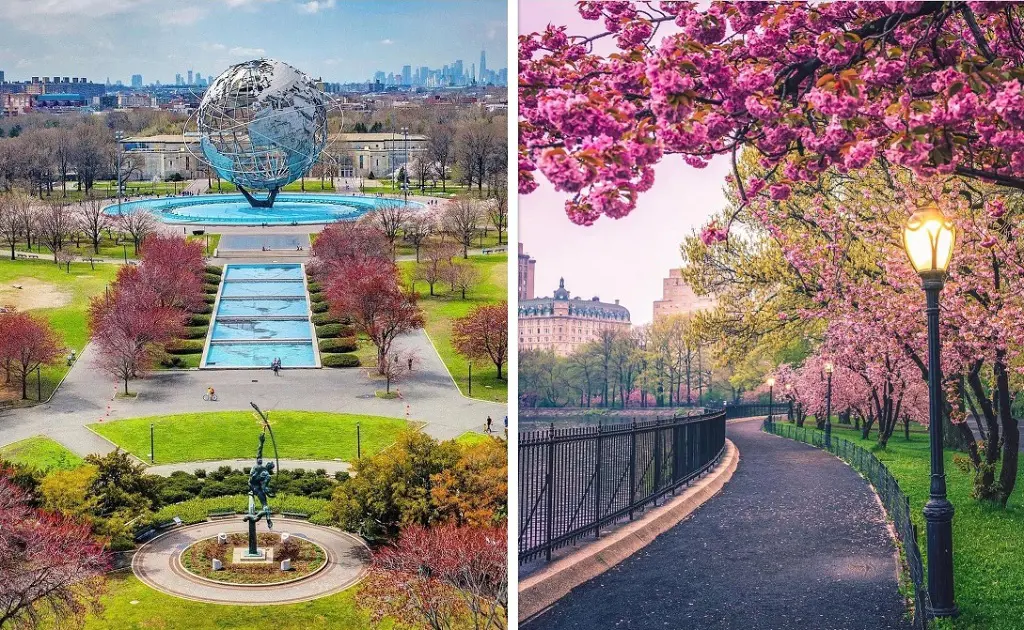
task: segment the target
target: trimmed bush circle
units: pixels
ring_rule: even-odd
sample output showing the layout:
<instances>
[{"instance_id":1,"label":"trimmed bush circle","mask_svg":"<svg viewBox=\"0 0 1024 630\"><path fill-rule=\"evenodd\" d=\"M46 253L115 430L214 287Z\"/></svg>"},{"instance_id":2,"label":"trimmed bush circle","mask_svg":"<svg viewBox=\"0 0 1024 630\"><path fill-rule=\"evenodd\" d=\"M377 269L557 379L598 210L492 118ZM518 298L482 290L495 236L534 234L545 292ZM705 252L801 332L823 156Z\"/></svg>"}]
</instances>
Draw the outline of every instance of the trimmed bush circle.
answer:
<instances>
[{"instance_id":1,"label":"trimmed bush circle","mask_svg":"<svg viewBox=\"0 0 1024 630\"><path fill-rule=\"evenodd\" d=\"M341 338L332 338L324 339L319 342L319 348L321 352L330 353L346 353L355 351L358 346L355 337L343 337Z\"/></svg>"},{"instance_id":2,"label":"trimmed bush circle","mask_svg":"<svg viewBox=\"0 0 1024 630\"><path fill-rule=\"evenodd\" d=\"M339 368L356 367L360 366L360 360L355 354L321 354L321 363L323 367Z\"/></svg>"}]
</instances>

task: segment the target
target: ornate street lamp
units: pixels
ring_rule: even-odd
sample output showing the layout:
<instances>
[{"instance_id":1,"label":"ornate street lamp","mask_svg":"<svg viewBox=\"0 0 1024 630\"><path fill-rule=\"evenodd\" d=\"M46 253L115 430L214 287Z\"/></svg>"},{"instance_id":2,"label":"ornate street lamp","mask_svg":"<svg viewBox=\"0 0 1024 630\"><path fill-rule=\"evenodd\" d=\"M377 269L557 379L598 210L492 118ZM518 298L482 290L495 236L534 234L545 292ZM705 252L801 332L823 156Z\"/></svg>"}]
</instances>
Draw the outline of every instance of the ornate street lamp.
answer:
<instances>
[{"instance_id":1,"label":"ornate street lamp","mask_svg":"<svg viewBox=\"0 0 1024 630\"><path fill-rule=\"evenodd\" d=\"M951 617L958 614L954 593L952 521L954 509L947 497L943 455L943 427L942 423L943 395L941 380L939 325L939 297L951 259L955 240L954 227L933 202L912 214L904 230L904 245L911 263L922 279L922 285L926 295L926 311L928 334L929 433L930 439L931 479L929 500L922 511L926 521L928 569L928 584L931 606L929 613L935 617Z\"/></svg>"},{"instance_id":2,"label":"ornate street lamp","mask_svg":"<svg viewBox=\"0 0 1024 630\"><path fill-rule=\"evenodd\" d=\"M792 394L792 384L788 382L785 386L786 394L786 399L788 403L787 417L787 421L792 422L794 421L793 408L793 404L794 398Z\"/></svg>"},{"instance_id":3,"label":"ornate street lamp","mask_svg":"<svg viewBox=\"0 0 1024 630\"><path fill-rule=\"evenodd\" d=\"M824 369L827 375L826 413L825 426L825 441L826 449L831 450L831 406L832 384L832 378L834 367L833 362L826 362Z\"/></svg>"},{"instance_id":4,"label":"ornate street lamp","mask_svg":"<svg viewBox=\"0 0 1024 630\"><path fill-rule=\"evenodd\" d=\"M769 423L773 422L773 390L775 382L775 378L770 376L767 380L767 384L769 385L769 408L768 421Z\"/></svg>"}]
</instances>

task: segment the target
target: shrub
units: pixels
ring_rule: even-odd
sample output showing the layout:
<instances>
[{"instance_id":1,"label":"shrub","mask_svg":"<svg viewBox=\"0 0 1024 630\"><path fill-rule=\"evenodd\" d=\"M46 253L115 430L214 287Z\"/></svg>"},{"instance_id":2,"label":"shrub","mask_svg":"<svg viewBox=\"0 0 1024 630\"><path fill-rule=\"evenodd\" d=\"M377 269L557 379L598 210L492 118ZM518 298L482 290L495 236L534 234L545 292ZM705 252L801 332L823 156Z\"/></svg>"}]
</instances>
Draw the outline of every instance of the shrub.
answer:
<instances>
[{"instance_id":1,"label":"shrub","mask_svg":"<svg viewBox=\"0 0 1024 630\"><path fill-rule=\"evenodd\" d=\"M204 340L176 340L166 345L165 349L169 354L176 355L198 354L203 351L204 344Z\"/></svg>"},{"instance_id":2,"label":"shrub","mask_svg":"<svg viewBox=\"0 0 1024 630\"><path fill-rule=\"evenodd\" d=\"M205 339L208 331L208 326L190 326L185 329L185 339Z\"/></svg>"},{"instance_id":3,"label":"shrub","mask_svg":"<svg viewBox=\"0 0 1024 630\"><path fill-rule=\"evenodd\" d=\"M312 280L309 280L307 284L308 289L310 293L318 293L322 291L322 287L320 283Z\"/></svg>"},{"instance_id":4,"label":"shrub","mask_svg":"<svg viewBox=\"0 0 1024 630\"><path fill-rule=\"evenodd\" d=\"M218 277L218 283L219 281L219 277L222 276L223 270L222 268L217 266L211 265L205 265L205 273L210 275L214 275Z\"/></svg>"},{"instance_id":5,"label":"shrub","mask_svg":"<svg viewBox=\"0 0 1024 630\"><path fill-rule=\"evenodd\" d=\"M204 314L208 315L212 313L213 308L211 304L205 303L203 305L199 306L193 308L191 312L194 314Z\"/></svg>"},{"instance_id":6,"label":"shrub","mask_svg":"<svg viewBox=\"0 0 1024 630\"><path fill-rule=\"evenodd\" d=\"M321 352L330 353L348 353L356 350L358 346L355 337L344 337L342 338L330 338L324 339L319 342L319 348Z\"/></svg>"},{"instance_id":7,"label":"shrub","mask_svg":"<svg viewBox=\"0 0 1024 630\"><path fill-rule=\"evenodd\" d=\"M210 274L208 273L204 275L204 282L208 285L219 285L221 279L221 275Z\"/></svg>"},{"instance_id":8,"label":"shrub","mask_svg":"<svg viewBox=\"0 0 1024 630\"><path fill-rule=\"evenodd\" d=\"M311 304L315 305L326 302L326 296L320 293L310 295Z\"/></svg>"},{"instance_id":9,"label":"shrub","mask_svg":"<svg viewBox=\"0 0 1024 630\"><path fill-rule=\"evenodd\" d=\"M353 326L341 324L324 324L326 325L316 326L316 333L318 338L325 339L341 337L354 337L354 331Z\"/></svg>"},{"instance_id":10,"label":"shrub","mask_svg":"<svg viewBox=\"0 0 1024 630\"><path fill-rule=\"evenodd\" d=\"M183 366L184 362L180 356L173 356L166 354L159 360L159 364L163 367L168 368L179 368Z\"/></svg>"},{"instance_id":11,"label":"shrub","mask_svg":"<svg viewBox=\"0 0 1024 630\"><path fill-rule=\"evenodd\" d=\"M211 305L215 303L216 299L216 295L204 294L203 299L204 303Z\"/></svg>"},{"instance_id":12,"label":"shrub","mask_svg":"<svg viewBox=\"0 0 1024 630\"><path fill-rule=\"evenodd\" d=\"M326 313L329 309L329 304L326 302L313 302L311 306L311 310L315 313Z\"/></svg>"},{"instance_id":13,"label":"shrub","mask_svg":"<svg viewBox=\"0 0 1024 630\"><path fill-rule=\"evenodd\" d=\"M329 313L323 313L321 314L314 314L311 319L314 325L319 326L331 324L339 324L342 322L340 320L334 317Z\"/></svg>"},{"instance_id":14,"label":"shrub","mask_svg":"<svg viewBox=\"0 0 1024 630\"><path fill-rule=\"evenodd\" d=\"M355 354L325 354L321 356L321 362L324 367L338 368L357 367L360 365L360 360Z\"/></svg>"},{"instance_id":15,"label":"shrub","mask_svg":"<svg viewBox=\"0 0 1024 630\"><path fill-rule=\"evenodd\" d=\"M210 322L210 314L194 314L188 318L187 322L188 326L208 326Z\"/></svg>"},{"instance_id":16,"label":"shrub","mask_svg":"<svg viewBox=\"0 0 1024 630\"><path fill-rule=\"evenodd\" d=\"M204 284L203 288L205 293L214 295L218 292L219 288L219 283L215 284Z\"/></svg>"}]
</instances>

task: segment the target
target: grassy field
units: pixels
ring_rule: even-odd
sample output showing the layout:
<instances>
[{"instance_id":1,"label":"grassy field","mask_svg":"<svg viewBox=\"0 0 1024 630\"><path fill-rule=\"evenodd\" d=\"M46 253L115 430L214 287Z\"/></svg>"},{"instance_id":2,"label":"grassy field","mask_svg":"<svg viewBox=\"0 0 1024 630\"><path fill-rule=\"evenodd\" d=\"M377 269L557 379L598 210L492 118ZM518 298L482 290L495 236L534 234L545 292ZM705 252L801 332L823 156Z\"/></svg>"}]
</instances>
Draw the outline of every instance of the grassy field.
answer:
<instances>
[{"instance_id":1,"label":"grassy field","mask_svg":"<svg viewBox=\"0 0 1024 630\"><path fill-rule=\"evenodd\" d=\"M69 274L51 261L41 260L11 260L3 257L0 261L0 305L13 302L15 306L47 319L62 337L65 344L80 354L88 339L87 308L91 297L102 294L107 284L113 281L117 270L117 265L97 265L94 271L87 262L72 262ZM41 370L43 399L47 399L56 386L68 371L68 367L63 360L56 365L45 367ZM30 299L41 305L36 308L27 308L18 304ZM36 385L33 378L29 388L31 397L35 397ZM3 390L7 397L20 397L20 391L15 394L10 390ZM49 302L38 300L43 297L42 292L46 292ZM24 286L21 290L13 289L13 285Z\"/></svg>"},{"instance_id":2,"label":"grassy field","mask_svg":"<svg viewBox=\"0 0 1024 630\"><path fill-rule=\"evenodd\" d=\"M100 614L90 616L85 626L86 630L206 630L243 629L258 627L272 627L278 630L330 629L335 630L360 630L371 627L368 613L360 608L356 601L357 587L314 601L288 605L253 607L210 604L185 600L156 591L143 584L128 570L108 575L102 602L104 609ZM384 630L394 627L386 622L378 627Z\"/></svg>"},{"instance_id":3,"label":"grassy field","mask_svg":"<svg viewBox=\"0 0 1024 630\"><path fill-rule=\"evenodd\" d=\"M202 235L188 235L186 240L200 242L204 247L205 256L212 256L214 252L218 247L221 236L220 234L207 233Z\"/></svg>"},{"instance_id":4,"label":"grassy field","mask_svg":"<svg viewBox=\"0 0 1024 630\"><path fill-rule=\"evenodd\" d=\"M953 522L956 597L961 613L955 620L942 622L936 627L960 630L1019 630L1024 616L1024 566L1021 562L1021 542L1024 537L1024 467L1019 472L1016 487L1006 510L971 498L972 475L958 469L953 462L954 452L947 451L944 456L949 498L956 510ZM927 553L924 536L925 524L921 511L928 498L930 466L928 434L912 433L908 442L901 432L891 437L886 450L872 450L889 469L911 501L913 519L921 534L920 544L922 555ZM859 432L833 426L833 433L871 450L875 446L876 433L868 440L861 440Z\"/></svg>"},{"instance_id":5,"label":"grassy field","mask_svg":"<svg viewBox=\"0 0 1024 630\"><path fill-rule=\"evenodd\" d=\"M84 460L54 440L39 436L16 442L0 448L0 458L9 462L25 465L41 470L48 470L53 468L66 469L72 469L82 464Z\"/></svg>"},{"instance_id":6,"label":"grassy field","mask_svg":"<svg viewBox=\"0 0 1024 630\"><path fill-rule=\"evenodd\" d=\"M253 434L261 425L252 411L227 412L193 413L138 418L88 425L95 431L127 451L148 462L150 447L150 423L155 426L155 464L252 457ZM404 419L362 415L297 411L272 411L269 415L281 458L353 461L356 457L356 423L360 424L361 451L363 455L372 454L392 444L399 433L411 427Z\"/></svg>"},{"instance_id":7,"label":"grassy field","mask_svg":"<svg viewBox=\"0 0 1024 630\"><path fill-rule=\"evenodd\" d=\"M458 443L471 446L477 444L484 443L502 434L503 429L497 429L493 436L489 436L483 433L473 432L467 432L454 439ZM500 421L494 424L498 425Z\"/></svg>"},{"instance_id":8,"label":"grassy field","mask_svg":"<svg viewBox=\"0 0 1024 630\"><path fill-rule=\"evenodd\" d=\"M431 296L425 292L426 287L420 282L421 298L419 302L426 315L426 330L435 348L464 395L470 395L468 386L469 366L467 360L455 352L451 342L453 320L467 314L477 306L496 303L507 298L507 254L482 256L471 256L469 261L481 270L483 282L467 294L467 299L462 301L460 293L445 293L445 287L440 285L435 288L436 296ZM496 367L488 361L477 361L473 367L473 384L472 397L495 402L507 402L507 374L503 365L503 379L498 380ZM398 263L408 282L415 264L412 260Z\"/></svg>"}]
</instances>

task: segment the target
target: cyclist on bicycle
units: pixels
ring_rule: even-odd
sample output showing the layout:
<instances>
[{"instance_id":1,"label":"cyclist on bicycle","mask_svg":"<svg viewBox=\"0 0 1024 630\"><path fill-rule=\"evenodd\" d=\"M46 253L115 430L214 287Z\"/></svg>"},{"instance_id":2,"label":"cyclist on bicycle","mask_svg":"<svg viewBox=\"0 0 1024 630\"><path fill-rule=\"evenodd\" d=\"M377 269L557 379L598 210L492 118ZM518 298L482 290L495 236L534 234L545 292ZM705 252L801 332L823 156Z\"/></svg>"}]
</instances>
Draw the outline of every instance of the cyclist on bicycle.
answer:
<instances>
[{"instance_id":1,"label":"cyclist on bicycle","mask_svg":"<svg viewBox=\"0 0 1024 630\"><path fill-rule=\"evenodd\" d=\"M211 400L213 400L215 396L215 391L213 387L209 387L207 391L208 397Z\"/></svg>"}]
</instances>

